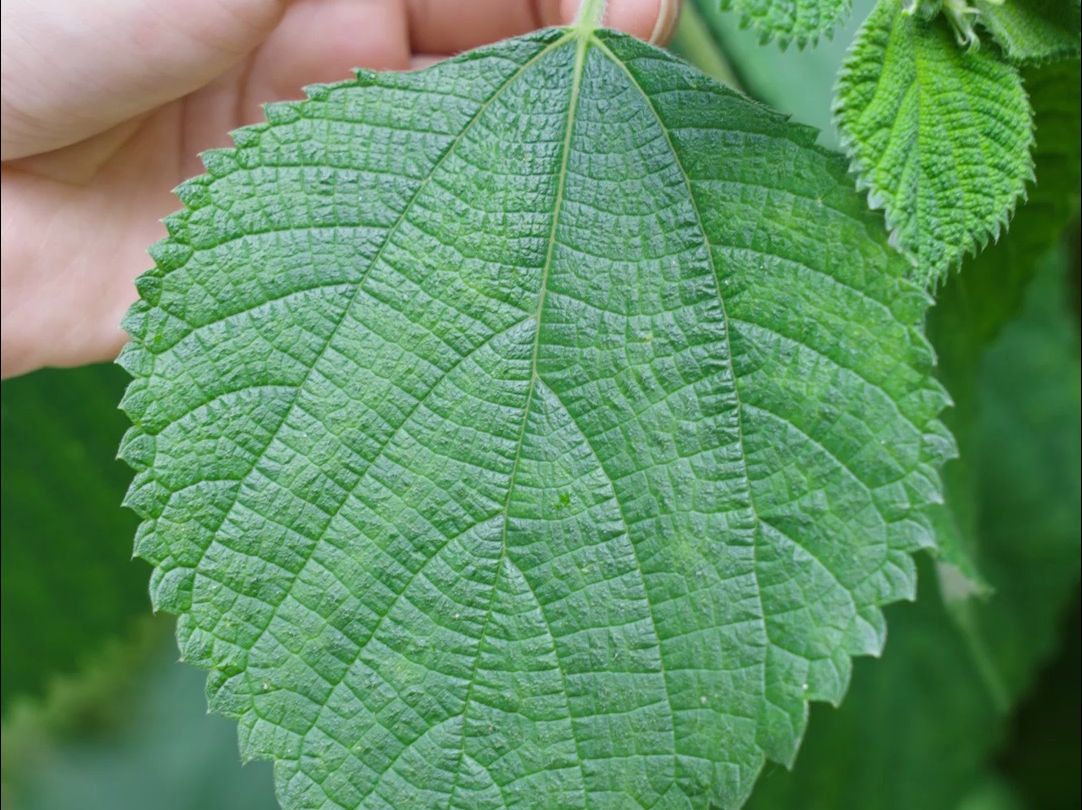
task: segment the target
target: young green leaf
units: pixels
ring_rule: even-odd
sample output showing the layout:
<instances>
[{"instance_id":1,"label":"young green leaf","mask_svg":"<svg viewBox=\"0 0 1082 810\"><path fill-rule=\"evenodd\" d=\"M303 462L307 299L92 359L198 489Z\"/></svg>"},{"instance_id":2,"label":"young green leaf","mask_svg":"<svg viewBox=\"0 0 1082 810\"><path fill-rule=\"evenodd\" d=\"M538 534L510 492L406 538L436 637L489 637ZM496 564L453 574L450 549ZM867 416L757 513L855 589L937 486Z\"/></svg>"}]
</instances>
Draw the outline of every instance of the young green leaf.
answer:
<instances>
[{"instance_id":1,"label":"young green leaf","mask_svg":"<svg viewBox=\"0 0 1082 810\"><path fill-rule=\"evenodd\" d=\"M1009 59L1017 63L1040 62L1080 55L1079 4L1065 0L977 0L977 7L980 13L978 19L991 33Z\"/></svg>"},{"instance_id":2,"label":"young green leaf","mask_svg":"<svg viewBox=\"0 0 1082 810\"><path fill-rule=\"evenodd\" d=\"M720 9L739 13L742 27L750 26L759 32L763 44L774 38L783 46L795 41L800 47L817 41L820 37L830 36L834 28L850 11L852 0L750 0L720 0Z\"/></svg>"},{"instance_id":3,"label":"young green leaf","mask_svg":"<svg viewBox=\"0 0 1082 810\"><path fill-rule=\"evenodd\" d=\"M1030 110L1018 71L987 48L960 48L942 15L930 21L904 12L900 0L881 0L860 31L840 74L836 100L836 121L860 188L867 188L870 206L884 209L893 243L912 260L914 277L924 283L938 283L963 256L999 235L1032 173L1029 150L1033 137Z\"/></svg>"},{"instance_id":4,"label":"young green leaf","mask_svg":"<svg viewBox=\"0 0 1082 810\"><path fill-rule=\"evenodd\" d=\"M143 516L136 550L155 564L151 590L157 606L176 613L183 657L208 669L211 707L240 719L243 752L275 759L279 794L286 807L739 806L766 758L791 761L805 724L807 699L841 700L854 654L878 651L884 636L880 605L913 594L912 551L933 542L923 512L940 497L936 468L954 445L936 418L946 396L930 376L931 352L920 331L927 302L847 182L843 163L814 145L815 134L722 87L662 51L613 33L578 29L537 33L464 55L419 73L378 75L311 89L309 101L268 107L268 124L236 132L237 148L206 155L209 173L178 190L187 210L172 217L126 324L133 338L120 360L135 376L123 404L135 424L121 451L138 471L127 501Z\"/></svg>"}]
</instances>

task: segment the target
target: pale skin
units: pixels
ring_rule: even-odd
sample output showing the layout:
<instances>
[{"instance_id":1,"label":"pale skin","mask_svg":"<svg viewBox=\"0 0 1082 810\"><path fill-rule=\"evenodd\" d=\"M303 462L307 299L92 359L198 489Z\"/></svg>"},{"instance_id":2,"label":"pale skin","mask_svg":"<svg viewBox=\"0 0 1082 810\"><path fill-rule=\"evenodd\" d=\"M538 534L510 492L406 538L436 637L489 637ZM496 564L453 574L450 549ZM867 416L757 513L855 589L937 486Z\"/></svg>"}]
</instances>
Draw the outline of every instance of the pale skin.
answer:
<instances>
[{"instance_id":1,"label":"pale skin","mask_svg":"<svg viewBox=\"0 0 1082 810\"><path fill-rule=\"evenodd\" d=\"M453 53L540 27L573 21L580 0L3 0L0 41L2 168L2 376L7 377L45 366L71 366L114 358L125 340L119 321L135 297L133 279L150 265L146 248L165 234L159 220L179 207L171 188L200 171L199 151L229 144L228 131L260 119L264 102L299 97L302 85L347 78L351 68L411 70ZM677 15L677 0L609 0L604 24L658 43L670 34Z\"/></svg>"}]
</instances>

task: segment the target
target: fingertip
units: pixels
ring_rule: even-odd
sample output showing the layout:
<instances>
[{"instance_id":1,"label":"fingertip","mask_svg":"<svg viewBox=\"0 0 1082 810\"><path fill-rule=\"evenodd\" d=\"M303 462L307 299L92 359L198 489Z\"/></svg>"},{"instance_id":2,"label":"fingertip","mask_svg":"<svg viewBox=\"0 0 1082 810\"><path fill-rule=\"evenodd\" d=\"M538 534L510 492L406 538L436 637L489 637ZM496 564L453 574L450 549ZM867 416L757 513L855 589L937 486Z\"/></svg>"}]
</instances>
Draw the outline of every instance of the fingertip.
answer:
<instances>
[{"instance_id":1,"label":"fingertip","mask_svg":"<svg viewBox=\"0 0 1082 810\"><path fill-rule=\"evenodd\" d=\"M675 29L681 5L680 0L608 0L603 19L604 25L655 44L663 44L667 42ZM582 0L561 0L561 15L565 23L571 23L577 15Z\"/></svg>"}]
</instances>

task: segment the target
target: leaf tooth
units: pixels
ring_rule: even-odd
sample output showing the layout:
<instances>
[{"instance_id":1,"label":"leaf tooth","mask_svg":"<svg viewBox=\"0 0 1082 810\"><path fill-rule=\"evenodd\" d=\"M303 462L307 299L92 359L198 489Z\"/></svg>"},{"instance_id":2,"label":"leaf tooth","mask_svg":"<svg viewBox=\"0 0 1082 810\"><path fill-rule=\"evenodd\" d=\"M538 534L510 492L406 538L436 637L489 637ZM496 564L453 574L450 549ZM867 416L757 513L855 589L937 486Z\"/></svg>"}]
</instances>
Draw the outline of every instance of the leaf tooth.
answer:
<instances>
[{"instance_id":1,"label":"leaf tooth","mask_svg":"<svg viewBox=\"0 0 1082 810\"><path fill-rule=\"evenodd\" d=\"M145 300L139 299L131 306L122 318L120 326L132 338L137 341L145 340L149 313L152 305Z\"/></svg>"},{"instance_id":2,"label":"leaf tooth","mask_svg":"<svg viewBox=\"0 0 1082 810\"><path fill-rule=\"evenodd\" d=\"M137 529L133 548L133 558L141 559L155 566L161 564L167 557L165 545L161 536L157 531L157 520L143 520Z\"/></svg>"},{"instance_id":3,"label":"leaf tooth","mask_svg":"<svg viewBox=\"0 0 1082 810\"><path fill-rule=\"evenodd\" d=\"M923 439L923 449L930 462L937 466L959 457L959 449L956 440L941 420L934 420L927 426Z\"/></svg>"},{"instance_id":4,"label":"leaf tooth","mask_svg":"<svg viewBox=\"0 0 1082 810\"><path fill-rule=\"evenodd\" d=\"M122 506L132 509L137 514L144 519L150 519L158 516L170 494L153 476L152 471L145 470L137 473L122 502Z\"/></svg>"},{"instance_id":5,"label":"leaf tooth","mask_svg":"<svg viewBox=\"0 0 1082 810\"><path fill-rule=\"evenodd\" d=\"M229 132L230 137L237 149L248 149L256 147L260 142L264 133L268 127L266 124L256 124L235 129Z\"/></svg>"},{"instance_id":6,"label":"leaf tooth","mask_svg":"<svg viewBox=\"0 0 1082 810\"><path fill-rule=\"evenodd\" d=\"M916 563L911 550L895 550L887 556L887 562L884 567L885 578L890 584L888 592L890 601L915 601L917 593L917 572Z\"/></svg>"},{"instance_id":7,"label":"leaf tooth","mask_svg":"<svg viewBox=\"0 0 1082 810\"><path fill-rule=\"evenodd\" d=\"M203 175L184 181L174 188L173 192L185 207L192 209L197 209L211 203L209 178Z\"/></svg>"},{"instance_id":8,"label":"leaf tooth","mask_svg":"<svg viewBox=\"0 0 1082 810\"><path fill-rule=\"evenodd\" d=\"M337 85L333 83L314 83L305 86L302 88L307 98L313 101L325 101L330 95L332 91Z\"/></svg>"},{"instance_id":9,"label":"leaf tooth","mask_svg":"<svg viewBox=\"0 0 1082 810\"><path fill-rule=\"evenodd\" d=\"M937 536L931 521L928 517L926 508L925 513L915 513L906 519L893 522L889 528L889 540L892 547L910 553L926 550L937 551L938 547Z\"/></svg>"},{"instance_id":10,"label":"leaf tooth","mask_svg":"<svg viewBox=\"0 0 1082 810\"><path fill-rule=\"evenodd\" d=\"M870 640L868 655L877 658L881 656L886 641L887 629L885 617L879 606L868 606L860 611L860 618L865 624L867 634Z\"/></svg>"},{"instance_id":11,"label":"leaf tooth","mask_svg":"<svg viewBox=\"0 0 1082 810\"><path fill-rule=\"evenodd\" d=\"M207 688L206 692L208 708L211 712L238 719L243 723L247 722L244 718L244 711L250 703L251 695L246 695L238 688L243 682L238 673L231 670L243 668L243 654L237 651L242 661L238 664L232 664L228 661L219 660L216 669L208 673ZM248 761L267 756L267 752L261 750L253 744L253 734L243 733L244 729L239 729L238 740L242 759ZM214 643L218 647L224 643L217 638Z\"/></svg>"},{"instance_id":12,"label":"leaf tooth","mask_svg":"<svg viewBox=\"0 0 1082 810\"><path fill-rule=\"evenodd\" d=\"M300 119L302 115L299 103L290 101L284 101L280 102L274 102L263 105L263 112L268 122L273 125L280 125L292 123Z\"/></svg>"},{"instance_id":13,"label":"leaf tooth","mask_svg":"<svg viewBox=\"0 0 1082 810\"><path fill-rule=\"evenodd\" d=\"M170 239L163 239L151 246L148 251L156 266L163 274L171 272L187 263L193 254L192 248L187 244ZM144 295L144 299L153 304L158 304L157 296L153 299ZM156 295L160 295L161 278L158 276ZM137 280L137 286L142 278Z\"/></svg>"},{"instance_id":14,"label":"leaf tooth","mask_svg":"<svg viewBox=\"0 0 1082 810\"><path fill-rule=\"evenodd\" d=\"M943 504L943 497L938 476L930 473L926 470L918 470L909 477L909 493L914 506L926 508L928 506Z\"/></svg>"},{"instance_id":15,"label":"leaf tooth","mask_svg":"<svg viewBox=\"0 0 1082 810\"><path fill-rule=\"evenodd\" d=\"M129 341L122 348L116 359L115 363L122 368L132 377L142 377L150 372L152 365L152 357L144 348L134 341Z\"/></svg>"},{"instance_id":16,"label":"leaf tooth","mask_svg":"<svg viewBox=\"0 0 1082 810\"><path fill-rule=\"evenodd\" d=\"M138 427L132 426L125 434L121 441L117 457L138 472L145 470L152 464L155 456L156 446L155 437L147 433Z\"/></svg>"},{"instance_id":17,"label":"leaf tooth","mask_svg":"<svg viewBox=\"0 0 1082 810\"><path fill-rule=\"evenodd\" d=\"M137 291L141 299L151 306L157 306L159 302L162 288L162 279L160 274L156 273L145 273L136 278L135 285Z\"/></svg>"},{"instance_id":18,"label":"leaf tooth","mask_svg":"<svg viewBox=\"0 0 1082 810\"><path fill-rule=\"evenodd\" d=\"M173 567L156 566L152 571L149 590L152 607L155 612L163 611L172 614L179 614L191 608L191 594L195 577L190 569ZM200 662L185 654L182 649L182 660L187 660L199 666Z\"/></svg>"},{"instance_id":19,"label":"leaf tooth","mask_svg":"<svg viewBox=\"0 0 1082 810\"><path fill-rule=\"evenodd\" d=\"M238 169L236 150L229 148L219 148L203 151L199 156L208 173L215 178L220 178L230 174Z\"/></svg>"},{"instance_id":20,"label":"leaf tooth","mask_svg":"<svg viewBox=\"0 0 1082 810\"><path fill-rule=\"evenodd\" d=\"M854 615L850 627L845 630L845 648L823 658L810 662L804 697L806 701L828 702L836 708L840 705L848 689L851 678L853 656L867 654L854 643L861 638L858 621ZM791 768L791 761L785 765Z\"/></svg>"},{"instance_id":21,"label":"leaf tooth","mask_svg":"<svg viewBox=\"0 0 1082 810\"><path fill-rule=\"evenodd\" d=\"M145 381L138 377L129 384L118 406L135 424L139 424L149 409L150 399Z\"/></svg>"},{"instance_id":22,"label":"leaf tooth","mask_svg":"<svg viewBox=\"0 0 1082 810\"><path fill-rule=\"evenodd\" d=\"M191 213L186 210L181 210L170 214L163 218L162 222L172 240L184 244L188 242L186 231L188 220Z\"/></svg>"}]
</instances>

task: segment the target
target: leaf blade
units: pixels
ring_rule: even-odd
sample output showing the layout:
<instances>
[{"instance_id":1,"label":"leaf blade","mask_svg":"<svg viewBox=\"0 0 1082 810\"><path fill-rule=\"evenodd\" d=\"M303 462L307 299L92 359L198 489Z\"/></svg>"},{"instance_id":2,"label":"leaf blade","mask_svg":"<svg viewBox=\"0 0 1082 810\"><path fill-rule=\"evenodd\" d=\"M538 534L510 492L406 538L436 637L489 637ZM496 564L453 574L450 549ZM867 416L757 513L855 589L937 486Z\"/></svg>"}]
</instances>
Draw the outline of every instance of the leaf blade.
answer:
<instances>
[{"instance_id":1,"label":"leaf blade","mask_svg":"<svg viewBox=\"0 0 1082 810\"><path fill-rule=\"evenodd\" d=\"M145 519L138 549L154 563L158 604L178 612L183 655L209 669L212 707L241 719L245 753L273 758L285 806L491 805L539 794L566 808L630 793L643 802L739 805L766 756L792 759L810 698L841 699L852 653L875 651L883 639L879 604L912 593L912 550L931 542L922 508L939 496L935 467L951 446L935 418L946 398L928 375L932 355L919 331L927 296L901 279L901 267L844 181L844 167L813 146L814 135L717 86L661 52L618 35L545 32L454 59L430 71L319 88L308 103L273 110L270 125L241 135L236 150L211 157L211 180L196 181L144 288L151 293L128 321L134 339L123 360L136 376L126 400L142 465L130 500ZM374 182L411 153L421 157L403 173L380 200ZM815 616L792 612L802 588L822 597ZM885 327L878 338L851 323L851 306ZM814 470L828 470L828 483L791 502ZM842 236L824 250L811 225L829 222ZM732 204L736 192L770 215L759 221ZM713 158L728 138L728 164Z\"/></svg>"}]
</instances>

